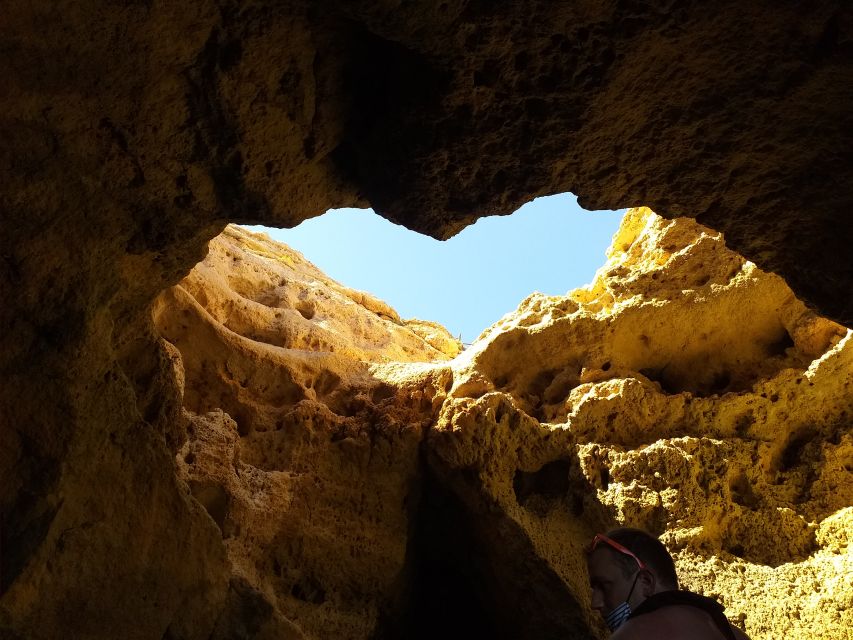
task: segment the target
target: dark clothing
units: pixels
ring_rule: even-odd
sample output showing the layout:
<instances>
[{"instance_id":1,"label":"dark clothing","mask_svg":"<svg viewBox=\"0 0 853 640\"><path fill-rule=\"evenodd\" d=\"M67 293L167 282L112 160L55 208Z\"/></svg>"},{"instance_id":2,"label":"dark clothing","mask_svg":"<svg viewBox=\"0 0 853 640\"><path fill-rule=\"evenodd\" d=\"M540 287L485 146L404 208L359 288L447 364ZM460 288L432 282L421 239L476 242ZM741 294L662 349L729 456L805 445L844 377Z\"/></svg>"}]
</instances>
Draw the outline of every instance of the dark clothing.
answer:
<instances>
[{"instance_id":1,"label":"dark clothing","mask_svg":"<svg viewBox=\"0 0 853 640\"><path fill-rule=\"evenodd\" d=\"M708 613L726 640L737 640L728 620L723 612L724 607L715 600L689 591L675 590L657 593L651 596L641 603L631 615L629 620L664 607L677 605L682 606L690 606L698 608Z\"/></svg>"}]
</instances>

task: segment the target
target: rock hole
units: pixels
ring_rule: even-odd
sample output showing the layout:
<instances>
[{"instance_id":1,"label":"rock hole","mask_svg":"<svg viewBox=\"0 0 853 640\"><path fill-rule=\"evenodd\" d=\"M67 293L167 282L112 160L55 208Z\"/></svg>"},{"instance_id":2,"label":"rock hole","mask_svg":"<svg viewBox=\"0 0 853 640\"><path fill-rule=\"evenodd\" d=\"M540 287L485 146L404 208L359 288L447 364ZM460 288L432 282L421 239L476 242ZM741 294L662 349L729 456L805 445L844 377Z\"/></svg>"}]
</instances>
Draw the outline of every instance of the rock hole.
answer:
<instances>
[{"instance_id":1,"label":"rock hole","mask_svg":"<svg viewBox=\"0 0 853 640\"><path fill-rule=\"evenodd\" d=\"M242 437L248 436L252 431L252 416L246 412L237 410L232 414L232 418L235 422L237 426L237 432Z\"/></svg>"},{"instance_id":2,"label":"rock hole","mask_svg":"<svg viewBox=\"0 0 853 640\"><path fill-rule=\"evenodd\" d=\"M544 391L542 397L544 402L550 404L560 403L566 399L579 382L579 377L574 369L566 369L555 377Z\"/></svg>"},{"instance_id":3,"label":"rock hole","mask_svg":"<svg viewBox=\"0 0 853 640\"><path fill-rule=\"evenodd\" d=\"M567 460L555 460L544 465L538 471L532 472L516 471L513 480L513 488L517 500L523 507L533 496L539 496L548 499L555 499L564 496L568 493L570 486L569 474L571 469L571 463Z\"/></svg>"},{"instance_id":4,"label":"rock hole","mask_svg":"<svg viewBox=\"0 0 853 640\"><path fill-rule=\"evenodd\" d=\"M557 372L557 370L545 370L538 373L532 381L528 390L529 393L538 397L542 396L544 392L549 386L554 379Z\"/></svg>"},{"instance_id":5,"label":"rock hole","mask_svg":"<svg viewBox=\"0 0 853 640\"><path fill-rule=\"evenodd\" d=\"M735 426L735 431L737 435L742 437L746 435L749 430L755 422L755 418L751 410L736 419Z\"/></svg>"},{"instance_id":6,"label":"rock hole","mask_svg":"<svg viewBox=\"0 0 853 640\"><path fill-rule=\"evenodd\" d=\"M752 485L745 474L741 473L730 479L730 488L732 499L735 503L753 510L757 508L760 502L760 498L755 493Z\"/></svg>"},{"instance_id":7,"label":"rock hole","mask_svg":"<svg viewBox=\"0 0 853 640\"><path fill-rule=\"evenodd\" d=\"M778 470L782 472L787 472L800 464L802 460L805 450L811 439L810 434L802 434L793 436L781 453Z\"/></svg>"},{"instance_id":8,"label":"rock hole","mask_svg":"<svg viewBox=\"0 0 853 640\"><path fill-rule=\"evenodd\" d=\"M444 384L443 388L445 393L449 393L453 387L454 381L452 372L451 371Z\"/></svg>"},{"instance_id":9,"label":"rock hole","mask_svg":"<svg viewBox=\"0 0 853 640\"><path fill-rule=\"evenodd\" d=\"M599 471L599 475L600 485L601 489L606 491L608 489L610 481L610 473L608 468L603 466Z\"/></svg>"},{"instance_id":10,"label":"rock hole","mask_svg":"<svg viewBox=\"0 0 853 640\"><path fill-rule=\"evenodd\" d=\"M495 423L497 424L501 423L506 414L506 406L502 401L495 409Z\"/></svg>"},{"instance_id":11,"label":"rock hole","mask_svg":"<svg viewBox=\"0 0 853 640\"><path fill-rule=\"evenodd\" d=\"M679 380L671 379L666 376L666 366L661 367L644 367L638 372L653 382L657 382L663 392L672 394L681 393L681 389L678 384Z\"/></svg>"},{"instance_id":12,"label":"rock hole","mask_svg":"<svg viewBox=\"0 0 853 640\"><path fill-rule=\"evenodd\" d=\"M321 373L313 383L313 387L318 394L325 396L337 389L340 384L341 380L339 376L333 372L328 370L321 371Z\"/></svg>"},{"instance_id":13,"label":"rock hole","mask_svg":"<svg viewBox=\"0 0 853 640\"><path fill-rule=\"evenodd\" d=\"M296 305L296 309L305 320L310 320L314 317L315 313L315 309L313 304L309 301L299 301Z\"/></svg>"},{"instance_id":14,"label":"rock hole","mask_svg":"<svg viewBox=\"0 0 853 640\"><path fill-rule=\"evenodd\" d=\"M312 604L319 605L326 601L326 591L318 581L312 577L307 577L295 583L291 589L291 595L295 598Z\"/></svg>"},{"instance_id":15,"label":"rock hole","mask_svg":"<svg viewBox=\"0 0 853 640\"><path fill-rule=\"evenodd\" d=\"M377 404L395 396L396 392L395 388L392 386L387 384L381 383L371 391L371 399L374 404Z\"/></svg>"},{"instance_id":16,"label":"rock hole","mask_svg":"<svg viewBox=\"0 0 853 640\"><path fill-rule=\"evenodd\" d=\"M767 354L769 357L786 355L787 350L795 346L795 344L790 334L784 329L782 335L776 340L767 345Z\"/></svg>"},{"instance_id":17,"label":"rock hole","mask_svg":"<svg viewBox=\"0 0 853 640\"><path fill-rule=\"evenodd\" d=\"M578 638L589 640L595 636L586 621L585 606L577 600L550 566L537 554L527 534L499 510L460 496L428 469L412 515L413 530L407 550L404 591L382 611L372 640L469 640L473 638L496 640ZM449 485L458 487L462 478L458 477Z\"/></svg>"}]
</instances>

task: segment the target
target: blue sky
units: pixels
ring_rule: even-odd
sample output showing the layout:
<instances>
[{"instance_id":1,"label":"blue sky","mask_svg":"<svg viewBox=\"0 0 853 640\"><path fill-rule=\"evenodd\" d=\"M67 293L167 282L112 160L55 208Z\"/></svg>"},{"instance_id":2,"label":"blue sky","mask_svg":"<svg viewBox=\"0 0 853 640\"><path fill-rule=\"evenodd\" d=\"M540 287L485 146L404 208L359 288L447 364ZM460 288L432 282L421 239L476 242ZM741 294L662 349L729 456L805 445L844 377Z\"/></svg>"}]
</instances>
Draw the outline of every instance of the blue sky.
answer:
<instances>
[{"instance_id":1,"label":"blue sky","mask_svg":"<svg viewBox=\"0 0 853 640\"><path fill-rule=\"evenodd\" d=\"M563 194L533 200L511 215L482 218L448 241L438 241L389 222L368 209L338 209L304 222L292 229L250 227L294 248L331 277L349 287L364 290L389 303L404 319L413 317L440 322L457 337L468 343L534 291L558 295L590 282L597 268L605 262L605 251L625 211L586 211L579 207L573 194Z\"/></svg>"}]
</instances>

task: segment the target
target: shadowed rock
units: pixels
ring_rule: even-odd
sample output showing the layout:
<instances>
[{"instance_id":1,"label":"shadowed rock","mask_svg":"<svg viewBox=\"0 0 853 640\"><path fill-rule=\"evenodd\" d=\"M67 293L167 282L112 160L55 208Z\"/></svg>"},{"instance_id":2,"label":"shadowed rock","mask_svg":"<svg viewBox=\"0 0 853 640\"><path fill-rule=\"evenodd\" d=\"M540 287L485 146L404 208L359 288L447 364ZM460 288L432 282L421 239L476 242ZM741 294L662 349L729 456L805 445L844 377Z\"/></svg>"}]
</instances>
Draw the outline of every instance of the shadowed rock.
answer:
<instances>
[{"instance_id":1,"label":"shadowed rock","mask_svg":"<svg viewBox=\"0 0 853 640\"><path fill-rule=\"evenodd\" d=\"M588 208L649 204L665 216L688 215L725 234L727 243L761 268L782 275L798 296L835 320L851 325L851 139L851 7L841 0L781 6L777 3L514 3L453 0L436 4L328 3L80 3L60 8L38 1L7 6L0 29L0 177L0 298L0 545L0 623L8 634L56 638L58 628L94 637L209 637L225 602L234 611L257 600L232 586L218 526L175 474L172 460L187 438L172 349L161 341L150 319L154 299L189 273L229 220L292 226L333 206L373 206L386 217L437 237L448 237L482 214L508 213L536 195L572 190ZM610 367L645 365L634 379L677 399L688 392L708 398L721 391L745 392L780 365L808 353L779 315L768 329L750 325L768 359L766 371L756 349L743 372L714 356L714 376L682 376L683 370L705 368L699 353L678 372L629 343L631 358ZM483 382L467 376L468 389L499 387L539 419L560 419L563 391L576 389L584 371L564 365L501 381L507 367L487 359ZM779 473L791 473L821 449L807 443L827 429L803 424L776 443ZM272 390L284 404L297 400L303 379L296 375ZM395 385L371 387L368 404L390 400ZM317 384L330 397L338 384L331 375ZM745 407L734 424L747 430L753 419ZM588 368L585 384L610 384ZM744 502L759 500L732 480ZM812 476L804 472L799 487L807 495ZM305 306L294 309L304 320L317 311ZM205 490L207 506L222 502Z\"/></svg>"},{"instance_id":2,"label":"shadowed rock","mask_svg":"<svg viewBox=\"0 0 853 640\"><path fill-rule=\"evenodd\" d=\"M834 637L851 622L843 606L851 591L841 584L853 561L849 546L853 442L848 433L852 368L849 330L810 312L783 283L727 249L720 235L687 220L668 222L646 209L628 212L592 284L563 296L532 295L452 361L408 328L391 308L330 280L291 249L234 227L214 241L208 258L156 304L156 322L166 339L183 399L187 439L177 455L177 473L222 536L230 577L228 595L217 616L217 633L259 638L274 632L309 638L371 638L466 637L478 629L498 637L591 638L606 635L589 607L583 549L593 532L619 523L644 527L660 535L674 552L684 585L721 598L730 616L754 637Z\"/></svg>"}]
</instances>

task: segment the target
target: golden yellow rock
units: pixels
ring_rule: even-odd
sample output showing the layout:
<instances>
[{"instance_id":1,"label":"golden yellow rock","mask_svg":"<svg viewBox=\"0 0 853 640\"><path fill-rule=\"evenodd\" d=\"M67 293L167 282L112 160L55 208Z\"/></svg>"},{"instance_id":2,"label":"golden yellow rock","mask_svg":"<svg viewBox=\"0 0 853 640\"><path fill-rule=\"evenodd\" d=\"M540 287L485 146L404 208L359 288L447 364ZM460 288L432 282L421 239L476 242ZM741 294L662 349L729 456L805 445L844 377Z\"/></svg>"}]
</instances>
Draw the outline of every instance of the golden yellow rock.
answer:
<instances>
[{"instance_id":1,"label":"golden yellow rock","mask_svg":"<svg viewBox=\"0 0 853 640\"><path fill-rule=\"evenodd\" d=\"M209 241L232 219L288 227L335 207L366 206L407 227L445 239L486 213L509 213L535 196L572 190L590 210L648 202L666 216L693 215L726 234L728 243L762 267L782 275L797 294L848 326L853 326L852 191L851 3L665 3L553 2L78 2L33 1L4 3L0 25L0 102L0 559L0 636L4 638L142 638L178 640L274 635L271 599L242 577L230 580L221 532L175 473L174 460L186 437L172 352L155 333L151 303L203 258ZM224 342L224 353L192 355L192 344L216 344L222 324L185 342L187 400L199 407L225 400L242 428L272 423L258 407L300 395L319 371L364 371L345 357L330 365L295 359L279 385L274 366L251 366L263 340ZM372 364L359 392L340 391L329 403L347 405L346 395L370 398L379 378L411 403L440 404L447 387L460 397L492 385L488 373L462 372L455 388L449 364ZM459 578L425 591L472 604L466 619L481 621L499 598L513 612L512 591L490 590L480 599L465 597L478 583ZM454 521L434 529L411 525L413 545L490 528L457 504ZM808 320L790 333L798 348L820 351L823 339ZM408 500L420 522L440 521L440 495L433 500ZM510 567L519 547L509 546L503 565L472 551L463 566ZM272 390L256 399L237 383L255 379ZM580 378L586 383L606 382L609 372L592 366ZM296 326L309 344L328 336ZM474 627L481 635L511 619ZM547 601L551 582L530 601ZM351 350L385 353L365 343ZM400 585L421 584L401 575Z\"/></svg>"},{"instance_id":2,"label":"golden yellow rock","mask_svg":"<svg viewBox=\"0 0 853 640\"><path fill-rule=\"evenodd\" d=\"M189 438L177 457L180 474L221 531L232 572L228 605L215 633L223 640L234 637L250 609L261 611L249 623L271 638L368 638L376 626L384 603L395 599L396 582L405 565L409 525L407 501L415 490L419 472L419 444L432 416L432 400L420 389L406 390L374 378L369 364L382 362L443 361L458 351L458 343L438 324L420 321L404 322L385 302L332 281L291 248L231 225L211 245L209 254L179 285L163 293L155 308L156 323L165 338L179 350L176 362L183 389Z\"/></svg>"},{"instance_id":3,"label":"golden yellow rock","mask_svg":"<svg viewBox=\"0 0 853 640\"><path fill-rule=\"evenodd\" d=\"M853 492L853 439L849 431L853 409L853 346L849 331L808 311L778 277L766 274L725 248L722 237L688 220L667 221L644 209L629 211L593 283L564 297L533 295L486 332L483 338L454 362L455 383L432 438L432 451L446 471L466 468L478 478L480 502L494 504L527 534L537 552L583 603L585 589L581 547L596 529L618 524L643 527L660 535L675 553L684 586L721 598L730 616L754 638L848 638L853 625L853 550L849 546Z\"/></svg>"},{"instance_id":4,"label":"golden yellow rock","mask_svg":"<svg viewBox=\"0 0 853 640\"><path fill-rule=\"evenodd\" d=\"M229 638L252 615L260 637L313 638L444 637L452 629L505 637L606 638L606 630L590 608L583 548L594 532L619 524L640 526L660 535L675 555L683 586L720 598L729 616L755 640L845 638L852 627L853 506L853 338L848 330L809 311L780 280L726 249L721 236L689 220L666 221L645 208L629 211L594 282L565 296L531 295L464 351L439 324L402 320L387 304L335 283L287 247L232 226L212 244L209 256L177 287L163 294L156 310L157 326L176 349L172 356L183 384L188 437L178 456L179 474L221 532L231 570L228 595L214 637Z\"/></svg>"}]
</instances>

